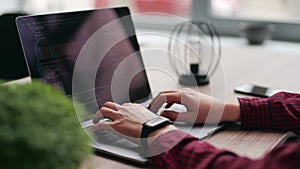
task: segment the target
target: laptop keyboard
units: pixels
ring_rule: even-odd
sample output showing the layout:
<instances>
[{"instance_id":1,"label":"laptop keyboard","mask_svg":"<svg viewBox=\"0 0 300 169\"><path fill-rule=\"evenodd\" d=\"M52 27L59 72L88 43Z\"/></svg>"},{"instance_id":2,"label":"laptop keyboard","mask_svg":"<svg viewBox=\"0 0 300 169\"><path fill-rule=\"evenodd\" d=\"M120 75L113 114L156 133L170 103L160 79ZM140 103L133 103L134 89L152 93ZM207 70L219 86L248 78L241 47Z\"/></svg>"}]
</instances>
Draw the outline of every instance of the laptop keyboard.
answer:
<instances>
[{"instance_id":1,"label":"laptop keyboard","mask_svg":"<svg viewBox=\"0 0 300 169\"><path fill-rule=\"evenodd\" d=\"M99 131L94 131L95 137L96 137L96 141L100 143L105 143L105 144L109 143L113 143L122 139L123 137L111 131L107 130L97 130ZM175 111L182 112L186 111L186 108L183 106L182 105L174 104L170 109ZM91 119L87 121L82 123L82 127L85 129L92 127L94 124ZM148 100L140 104L143 105L145 107L147 107L151 101L152 100ZM103 119L98 122L112 121L109 119ZM156 113L160 114L164 109L163 107L157 112Z\"/></svg>"},{"instance_id":2,"label":"laptop keyboard","mask_svg":"<svg viewBox=\"0 0 300 169\"><path fill-rule=\"evenodd\" d=\"M105 144L109 143L113 143L122 139L123 137L117 134L107 130L98 130L100 131L96 131L94 132L96 137L96 141L100 143L105 143Z\"/></svg>"},{"instance_id":3,"label":"laptop keyboard","mask_svg":"<svg viewBox=\"0 0 300 169\"><path fill-rule=\"evenodd\" d=\"M111 131L107 130L97 130L99 131L94 131L95 137L96 137L96 141L100 143L113 143L122 139L123 137ZM89 128L95 124L91 121L93 120L89 120L87 121L82 123L82 127L85 129ZM110 121L109 119L108 119L103 119L99 122Z\"/></svg>"}]
</instances>

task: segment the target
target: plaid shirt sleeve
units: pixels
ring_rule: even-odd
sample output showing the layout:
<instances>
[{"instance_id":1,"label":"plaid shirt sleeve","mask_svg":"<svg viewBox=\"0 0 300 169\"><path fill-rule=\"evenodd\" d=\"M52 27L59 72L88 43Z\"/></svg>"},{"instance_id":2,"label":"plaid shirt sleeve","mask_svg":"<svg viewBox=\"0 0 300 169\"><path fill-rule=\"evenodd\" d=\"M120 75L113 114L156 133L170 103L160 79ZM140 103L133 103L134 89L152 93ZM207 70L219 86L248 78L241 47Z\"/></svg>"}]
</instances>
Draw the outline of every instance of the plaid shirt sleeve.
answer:
<instances>
[{"instance_id":1,"label":"plaid shirt sleeve","mask_svg":"<svg viewBox=\"0 0 300 169\"><path fill-rule=\"evenodd\" d=\"M208 143L199 141L198 139L188 134L178 130L176 130L164 134L158 137L150 146L150 158L155 165L159 168L183 168L192 169L196 168L201 169L241 169L239 168L248 169L266 169L264 168L280 169L284 168L289 169L299 168L300 164L300 141L293 143L285 144L274 149L266 155L263 159L255 160L238 156L230 151L217 149ZM288 93L279 93L267 99L255 98L247 98L239 99L241 104L242 122L244 127L249 128L273 128L285 130L291 130L299 134L300 125L299 124L300 102L299 104L300 95Z\"/></svg>"},{"instance_id":2,"label":"plaid shirt sleeve","mask_svg":"<svg viewBox=\"0 0 300 169\"><path fill-rule=\"evenodd\" d=\"M239 99L241 111L242 126L248 129L276 129L286 131L292 131L298 135L300 134L300 95L298 94L284 92L280 92L268 98L241 98Z\"/></svg>"}]
</instances>

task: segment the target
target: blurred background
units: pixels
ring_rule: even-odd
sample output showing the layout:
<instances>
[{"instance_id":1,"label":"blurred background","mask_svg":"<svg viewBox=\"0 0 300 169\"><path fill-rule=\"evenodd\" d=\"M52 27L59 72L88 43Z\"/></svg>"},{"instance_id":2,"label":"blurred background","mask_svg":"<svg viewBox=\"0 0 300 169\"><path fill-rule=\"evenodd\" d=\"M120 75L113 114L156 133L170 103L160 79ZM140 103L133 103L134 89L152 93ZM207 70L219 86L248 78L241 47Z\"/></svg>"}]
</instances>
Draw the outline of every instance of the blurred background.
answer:
<instances>
[{"instance_id":1,"label":"blurred background","mask_svg":"<svg viewBox=\"0 0 300 169\"><path fill-rule=\"evenodd\" d=\"M155 32L164 32L169 34L176 24L185 20L190 20L194 21L199 20L212 22L222 36L241 36L242 29L240 25L261 23L265 25L271 25L275 28L272 32L272 40L279 40L300 42L300 34L298 30L300 30L300 0L8 0L0 0L0 18L1 34L2 40L0 44L0 50L4 53L2 57L10 55L12 57L6 57L6 62L0 63L0 78L9 79L13 79L28 76L24 59L16 64L15 60L19 58L22 54L21 45L15 43L19 43L15 23L15 17L29 14L31 15L40 14L62 12L93 9L100 8L128 6L132 14L136 13L133 18L134 23L138 33L145 30Z\"/></svg>"},{"instance_id":2,"label":"blurred background","mask_svg":"<svg viewBox=\"0 0 300 169\"><path fill-rule=\"evenodd\" d=\"M58 12L63 11L82 10L87 9L108 7L125 6L129 6L132 12L158 12L171 14L186 17L188 17L191 10L192 0L83 0L85 1L79 0L63 0L65 1L57 0L19 0L3 1L0 2L1 9L0 7L0 12L3 13L17 11L24 11L28 13L39 13Z\"/></svg>"},{"instance_id":3,"label":"blurred background","mask_svg":"<svg viewBox=\"0 0 300 169\"><path fill-rule=\"evenodd\" d=\"M177 16L185 19L196 20L208 20L213 22L222 35L239 36L239 23L244 22L256 22L271 23L276 26L276 30L273 34L273 39L283 40L300 41L300 36L294 36L300 28L299 22L300 14L300 0L214 0L62 0L13 0L7 1L1 0L0 5L0 14L20 12L30 14L38 14L68 11L82 10L100 8L124 6L128 6L132 13L144 13L142 17L136 17L134 20L136 27L141 27L149 29L155 29L159 30L163 29L171 30L177 22L171 19Z\"/></svg>"},{"instance_id":4,"label":"blurred background","mask_svg":"<svg viewBox=\"0 0 300 169\"><path fill-rule=\"evenodd\" d=\"M0 3L0 14L11 12L20 11L33 14L54 12L78 10L107 7L124 6L129 6L132 12L157 12L170 14L188 18L191 17L193 0L83 0L31 0L14 0L6 1L2 0ZM217 17L233 17L237 18L260 19L282 20L283 21L289 20L290 21L299 21L300 13L300 0L263 0L265 1L257 0L211 0L211 13Z\"/></svg>"},{"instance_id":5,"label":"blurred background","mask_svg":"<svg viewBox=\"0 0 300 169\"><path fill-rule=\"evenodd\" d=\"M212 14L217 17L226 17L243 18L254 19L267 20L288 21L292 21L299 22L300 12L300 1L298 0L241 0L212 0Z\"/></svg>"}]
</instances>

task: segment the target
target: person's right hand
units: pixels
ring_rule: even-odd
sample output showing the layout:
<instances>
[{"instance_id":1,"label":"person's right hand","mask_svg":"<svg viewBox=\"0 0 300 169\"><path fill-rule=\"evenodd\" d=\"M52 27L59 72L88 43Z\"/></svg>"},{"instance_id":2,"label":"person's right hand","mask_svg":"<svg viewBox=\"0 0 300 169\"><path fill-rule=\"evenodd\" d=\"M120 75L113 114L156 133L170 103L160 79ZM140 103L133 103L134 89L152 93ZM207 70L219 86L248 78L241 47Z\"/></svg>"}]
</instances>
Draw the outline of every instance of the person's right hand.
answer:
<instances>
[{"instance_id":1,"label":"person's right hand","mask_svg":"<svg viewBox=\"0 0 300 169\"><path fill-rule=\"evenodd\" d=\"M214 98L195 91L191 89L181 89L183 90L164 91L158 94L153 100L149 106L150 111L156 112L166 103L165 108L169 108L175 103L181 104L186 107L187 111L182 113L171 110L165 110L160 114L166 117L173 121L177 120L192 123L203 123L207 122L212 123L225 122L223 121L231 122L240 121L240 109L238 101L232 102L225 102L219 99Z\"/></svg>"}]
</instances>

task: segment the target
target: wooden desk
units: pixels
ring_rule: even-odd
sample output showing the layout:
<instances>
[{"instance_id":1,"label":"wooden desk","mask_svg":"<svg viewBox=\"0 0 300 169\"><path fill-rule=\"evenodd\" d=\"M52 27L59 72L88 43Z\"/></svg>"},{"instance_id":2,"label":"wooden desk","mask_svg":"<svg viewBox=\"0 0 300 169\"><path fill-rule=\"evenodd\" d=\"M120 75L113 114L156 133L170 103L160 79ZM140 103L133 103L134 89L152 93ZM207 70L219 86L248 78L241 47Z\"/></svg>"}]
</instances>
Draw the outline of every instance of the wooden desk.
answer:
<instances>
[{"instance_id":1,"label":"wooden desk","mask_svg":"<svg viewBox=\"0 0 300 169\"><path fill-rule=\"evenodd\" d=\"M240 39L222 38L223 53L221 61L221 65L218 69L217 73L212 77L210 85L199 87L194 87L194 89L206 94L225 99L234 99L237 97L245 97L245 96L234 93L233 88L238 85L249 82L264 86L274 87L294 91L300 91L300 81L299 77L300 71L300 61L299 44L282 42L268 42L263 46L247 46L245 39ZM144 61L150 82L154 95L162 90L171 89L176 89L181 88L177 81L177 76L172 69L168 61L167 48L167 39L168 33L166 37L151 35L142 35L138 36L141 46ZM282 140L283 134L278 132L256 131L245 131L236 128L232 128L219 132L206 140L217 147L230 149L241 155L247 156L253 158L258 158L262 156ZM85 163L84 168L90 168L91 165L94 168L139 168L139 166L129 164L111 157L108 158L103 155L91 156Z\"/></svg>"},{"instance_id":2,"label":"wooden desk","mask_svg":"<svg viewBox=\"0 0 300 169\"><path fill-rule=\"evenodd\" d=\"M234 152L239 155L248 157L253 159L257 159L263 157L265 153L269 152L273 148L279 145L284 143L289 137L293 136L293 133L285 133L277 131L262 131L264 130L256 131L249 131L242 129L240 125L235 125L229 127L224 130L213 135L205 140L216 147L222 149L226 149Z\"/></svg>"}]
</instances>

